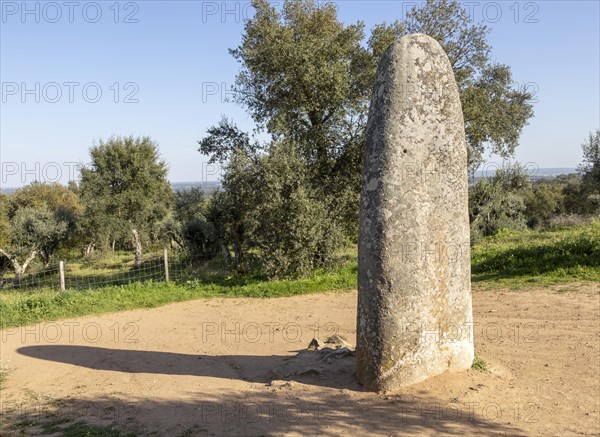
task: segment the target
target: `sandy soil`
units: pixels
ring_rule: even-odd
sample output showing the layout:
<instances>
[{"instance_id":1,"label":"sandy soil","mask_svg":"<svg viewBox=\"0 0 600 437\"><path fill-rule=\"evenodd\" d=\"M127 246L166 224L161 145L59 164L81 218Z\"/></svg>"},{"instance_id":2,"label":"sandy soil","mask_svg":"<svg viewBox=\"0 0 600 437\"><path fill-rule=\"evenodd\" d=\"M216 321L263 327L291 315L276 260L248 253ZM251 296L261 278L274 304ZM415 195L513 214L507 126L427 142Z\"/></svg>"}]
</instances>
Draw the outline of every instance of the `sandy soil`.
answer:
<instances>
[{"instance_id":1,"label":"sandy soil","mask_svg":"<svg viewBox=\"0 0 600 437\"><path fill-rule=\"evenodd\" d=\"M46 434L53 431L47 426L62 417L149 434L170 435L380 435L384 436L417 435L600 435L600 284L579 284L542 290L506 291L480 291L474 293L474 335L476 352L492 367L489 373L473 370L436 377L395 394L378 394L365 391L353 380L354 357L320 360L320 353L296 355L315 337L322 339L337 333L354 345L355 337L356 293L334 293L274 299L219 299L190 301L147 310L138 310L48 323L2 331L1 363L10 370L1 398L4 427L0 433ZM60 436L60 424L53 428Z\"/></svg>"}]
</instances>

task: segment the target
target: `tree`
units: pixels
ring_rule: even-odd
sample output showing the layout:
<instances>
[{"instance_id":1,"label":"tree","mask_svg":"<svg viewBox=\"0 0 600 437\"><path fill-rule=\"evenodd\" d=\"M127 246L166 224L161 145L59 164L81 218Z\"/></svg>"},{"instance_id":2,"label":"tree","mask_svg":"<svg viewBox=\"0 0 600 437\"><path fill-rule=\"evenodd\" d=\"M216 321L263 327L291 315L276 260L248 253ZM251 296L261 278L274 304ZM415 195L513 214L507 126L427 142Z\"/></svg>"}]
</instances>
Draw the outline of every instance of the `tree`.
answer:
<instances>
[{"instance_id":1,"label":"tree","mask_svg":"<svg viewBox=\"0 0 600 437\"><path fill-rule=\"evenodd\" d=\"M216 225L210 218L210 201L204 199L204 194L201 188L197 187L191 187L190 189L186 189L175 192L175 205L173 218L175 222L171 224L171 231L172 237L182 248L187 249L188 253L196 257L212 258L223 244L223 239L217 234Z\"/></svg>"},{"instance_id":2,"label":"tree","mask_svg":"<svg viewBox=\"0 0 600 437\"><path fill-rule=\"evenodd\" d=\"M329 267L333 262L335 249L339 247L343 238L326 202L310 183L305 164L299 155L299 149L292 144L291 140L271 143L267 148L251 142L248 134L242 132L231 122L223 119L219 125L209 129L206 136L199 143L201 152L210 154L211 162L220 162L223 167L223 188L212 197L205 211L194 207L195 215L187 229L191 234L187 238L214 250L217 244L221 246L227 263L230 258L228 244L232 244L234 253L233 264L239 273L247 270L246 253L250 246L262 272L271 277L304 276L317 267Z\"/></svg>"},{"instance_id":3,"label":"tree","mask_svg":"<svg viewBox=\"0 0 600 437\"><path fill-rule=\"evenodd\" d=\"M382 53L393 40L404 34L416 32L427 33L439 41L449 55L459 86L465 120L465 127L470 149L470 160L474 167L487 147L503 156L510 156L516 147L520 132L532 114L529 94L522 90L511 90L511 76L509 67L491 63L490 47L486 40L488 29L482 25L472 24L467 12L458 2L446 0L428 0L423 8L411 10L405 21L379 25L374 28L365 46L364 24L360 22L346 26L338 21L335 6L329 3L320 6L311 0L286 0L280 13L265 0L253 0L256 15L247 21L241 44L230 52L241 65L235 88L239 100L249 111L260 129L264 129L277 140L284 139L292 141L307 168L309 179L314 188L332 199L329 204L344 221L349 232L354 233L358 219L358 202L361 185L362 153L369 105L376 68Z\"/></svg>"},{"instance_id":4,"label":"tree","mask_svg":"<svg viewBox=\"0 0 600 437\"><path fill-rule=\"evenodd\" d=\"M43 183L35 181L30 184L17 190L4 201L4 214L10 237L1 247L10 246L14 248L5 250L16 263L16 253L26 252L30 254L35 251L31 261L39 255L45 265L49 264L53 255L58 248L68 243L75 234L82 207L76 194L67 188L57 183ZM24 238L27 232L31 232L30 239L38 237L42 240L38 242ZM48 227L40 225L39 220L46 220ZM53 218L45 219L49 215ZM15 253L14 246L18 248Z\"/></svg>"},{"instance_id":5,"label":"tree","mask_svg":"<svg viewBox=\"0 0 600 437\"><path fill-rule=\"evenodd\" d=\"M376 59L379 59L385 49L393 40L405 34L424 33L437 40L448 55L458 85L465 123L465 131L469 148L469 158L470 168L474 170L481 164L481 158L486 149L505 158L512 156L517 145L521 131L533 114L531 102L532 95L524 89L514 89L510 66L494 63L491 59L491 45L486 41L490 29L483 24L473 23L470 14L459 2L451 0L428 0L420 7L414 7L408 12L405 20L388 25L384 23L374 28L369 45Z\"/></svg>"},{"instance_id":6,"label":"tree","mask_svg":"<svg viewBox=\"0 0 600 437\"><path fill-rule=\"evenodd\" d=\"M140 266L142 262L142 239L146 233L166 216L172 203L172 190L167 179L167 165L160 158L157 145L148 137L113 137L105 142L101 140L90 149L91 161L90 167L81 169L80 194L86 209L85 214L89 221L91 227L96 226L95 238L107 237L111 234L115 235L126 229L131 233L135 252L134 266Z\"/></svg>"},{"instance_id":7,"label":"tree","mask_svg":"<svg viewBox=\"0 0 600 437\"><path fill-rule=\"evenodd\" d=\"M186 222L193 218L197 213L203 211L206 205L206 201L204 193L200 187L190 187L192 188L176 191L174 194L174 201L175 217L182 223Z\"/></svg>"},{"instance_id":8,"label":"tree","mask_svg":"<svg viewBox=\"0 0 600 437\"><path fill-rule=\"evenodd\" d=\"M57 183L46 183L35 181L28 185L15 191L10 197L9 216L13 216L16 211L20 208L26 207L37 208L44 208L74 220L74 216L82 212L82 206L76 193L70 189Z\"/></svg>"},{"instance_id":9,"label":"tree","mask_svg":"<svg viewBox=\"0 0 600 437\"><path fill-rule=\"evenodd\" d=\"M216 193L211 200L208 214L212 217L213 230L216 240L221 240L219 244L222 248L226 261L231 259L227 245L230 241L234 250L233 266L239 271L244 271L248 268L245 263L245 247L247 236L252 232L254 225L252 212L256 204L255 198L256 194L259 152L263 148L255 141L251 141L249 135L241 130L231 121L223 117L217 126L210 127L207 131L207 135L197 143L200 145L198 151L209 155L209 162L213 163L218 162L221 166L223 171L222 182L222 191Z\"/></svg>"},{"instance_id":10,"label":"tree","mask_svg":"<svg viewBox=\"0 0 600 437\"><path fill-rule=\"evenodd\" d=\"M310 185L306 173L306 169L293 146L284 142L272 144L268 153L260 159L258 184L261 188L257 196L254 212L256 225L252 237L258 250L257 256L263 271L271 278L306 276L315 269L321 267L331 267L334 262L336 249L340 247L343 240L340 228L332 218L324 202Z\"/></svg>"},{"instance_id":11,"label":"tree","mask_svg":"<svg viewBox=\"0 0 600 437\"><path fill-rule=\"evenodd\" d=\"M222 195L217 198L222 209L221 215L224 220L225 229L232 243L234 255L233 265L240 273L247 270L245 255L247 239L252 233L256 225L254 211L257 205L256 199L259 176L258 175L259 168L258 164L259 156L251 155L245 149L235 149L228 163L226 164L222 182L223 190Z\"/></svg>"},{"instance_id":12,"label":"tree","mask_svg":"<svg viewBox=\"0 0 600 437\"><path fill-rule=\"evenodd\" d=\"M214 239L216 243L221 249L226 267L232 266L233 261L229 247L231 233L229 229L231 217L231 205L227 194L223 191L215 191L211 197L205 213L206 218L212 225L214 233Z\"/></svg>"},{"instance_id":13,"label":"tree","mask_svg":"<svg viewBox=\"0 0 600 437\"><path fill-rule=\"evenodd\" d=\"M56 249L67 232L67 222L58 220L54 214L45 208L23 207L16 211L11 220L11 237L9 247L0 249L0 254L4 255L10 262L14 270L14 285L19 286L26 270L38 254L47 257Z\"/></svg>"},{"instance_id":14,"label":"tree","mask_svg":"<svg viewBox=\"0 0 600 437\"><path fill-rule=\"evenodd\" d=\"M525 212L528 227L533 228L543 225L547 225L552 217L559 215L564 211L564 203L563 186L555 182L554 179L549 181L538 181L532 188L532 190L526 190L523 194L526 208Z\"/></svg>"},{"instance_id":15,"label":"tree","mask_svg":"<svg viewBox=\"0 0 600 437\"><path fill-rule=\"evenodd\" d=\"M212 126L207 129L207 134L203 139L198 141L199 146L198 151L209 156L209 163L218 163L223 164L229 161L233 154L238 153L242 151L249 156L256 156L258 152L262 149L261 145L256 141L251 141L250 137L247 133L240 130L232 120L222 116L221 120L216 126Z\"/></svg>"},{"instance_id":16,"label":"tree","mask_svg":"<svg viewBox=\"0 0 600 437\"><path fill-rule=\"evenodd\" d=\"M10 222L8 216L9 203L8 198L9 197L0 192L0 248L5 248L10 242ZM12 268L9 258L5 256L0 256L0 289L3 285L4 280L3 278L4 274Z\"/></svg>"},{"instance_id":17,"label":"tree","mask_svg":"<svg viewBox=\"0 0 600 437\"><path fill-rule=\"evenodd\" d=\"M55 216L56 220L66 222L67 226L67 231L61 243L72 243L75 239L79 223L83 209L77 193L70 189L57 183L44 183L35 181L30 184L17 190L9 197L8 216L13 217L17 211L23 208L45 209L51 212ZM41 255L46 264L50 261L50 257L53 253L43 252Z\"/></svg>"},{"instance_id":18,"label":"tree","mask_svg":"<svg viewBox=\"0 0 600 437\"><path fill-rule=\"evenodd\" d=\"M586 200L586 212L596 214L600 214L600 128L594 134L590 133L587 141L582 144L583 153L584 157L583 162L579 167L579 171L582 175L582 189L585 194Z\"/></svg>"},{"instance_id":19,"label":"tree","mask_svg":"<svg viewBox=\"0 0 600 437\"><path fill-rule=\"evenodd\" d=\"M337 20L335 5L328 3L320 7L312 1L285 0L281 14L265 0L252 1L256 15L247 21L241 45L230 52L241 64L235 87L241 103L246 106L259 127L265 129L277 139L286 138L298 146L300 155L307 164L313 178L321 183L331 175L344 173L348 164L357 164L349 153L361 154L359 145L363 139L374 72L371 56L361 43L364 38L364 24L360 23L345 26ZM352 171L360 174L360 158L358 164Z\"/></svg>"},{"instance_id":20,"label":"tree","mask_svg":"<svg viewBox=\"0 0 600 437\"><path fill-rule=\"evenodd\" d=\"M5 245L9 244L10 240L10 227L9 214L8 214L10 206L9 203L9 198L4 194L0 192L0 247L4 247Z\"/></svg>"},{"instance_id":21,"label":"tree","mask_svg":"<svg viewBox=\"0 0 600 437\"><path fill-rule=\"evenodd\" d=\"M588 138L582 145L583 155L583 161L578 167L578 176L570 179L564 188L563 193L565 197L565 205L567 212L572 213L585 215L590 214L600 214L600 129L597 129L595 133L590 133Z\"/></svg>"},{"instance_id":22,"label":"tree","mask_svg":"<svg viewBox=\"0 0 600 437\"><path fill-rule=\"evenodd\" d=\"M579 171L587 182L596 186L597 188L600 187L600 129L597 129L595 133L590 132L587 141L582 144L583 156L583 161L578 168Z\"/></svg>"},{"instance_id":23,"label":"tree","mask_svg":"<svg viewBox=\"0 0 600 437\"><path fill-rule=\"evenodd\" d=\"M583 161L578 167L579 178L571 181L564 189L563 192L565 196L565 205L568 212L579 214L600 214L600 129L597 129L595 133L590 133L589 138L580 146L583 150Z\"/></svg>"},{"instance_id":24,"label":"tree","mask_svg":"<svg viewBox=\"0 0 600 437\"><path fill-rule=\"evenodd\" d=\"M474 241L481 236L487 236L494 235L502 229L524 229L526 225L525 210L526 212L525 196L531 189L531 181L524 168L518 164L507 165L497 170L493 176L481 178L478 182L469 188L469 212L471 227L471 236Z\"/></svg>"}]
</instances>

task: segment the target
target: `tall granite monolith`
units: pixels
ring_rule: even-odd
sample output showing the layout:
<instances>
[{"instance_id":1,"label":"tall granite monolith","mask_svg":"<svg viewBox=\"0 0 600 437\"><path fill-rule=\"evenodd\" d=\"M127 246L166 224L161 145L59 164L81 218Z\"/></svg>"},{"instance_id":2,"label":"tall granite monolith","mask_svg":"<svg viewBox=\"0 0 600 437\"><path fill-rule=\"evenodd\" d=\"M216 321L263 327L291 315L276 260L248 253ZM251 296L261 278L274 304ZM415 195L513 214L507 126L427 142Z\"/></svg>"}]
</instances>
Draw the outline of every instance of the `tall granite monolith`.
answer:
<instances>
[{"instance_id":1,"label":"tall granite monolith","mask_svg":"<svg viewBox=\"0 0 600 437\"><path fill-rule=\"evenodd\" d=\"M457 85L447 56L439 44L429 36L417 34L402 37L388 48L380 62L375 82L367 130L359 231L357 344L357 379L366 387L380 391L392 391L447 371L458 371L470 368L474 359L470 275L470 235L468 213L468 187L467 152L462 111Z\"/></svg>"}]
</instances>

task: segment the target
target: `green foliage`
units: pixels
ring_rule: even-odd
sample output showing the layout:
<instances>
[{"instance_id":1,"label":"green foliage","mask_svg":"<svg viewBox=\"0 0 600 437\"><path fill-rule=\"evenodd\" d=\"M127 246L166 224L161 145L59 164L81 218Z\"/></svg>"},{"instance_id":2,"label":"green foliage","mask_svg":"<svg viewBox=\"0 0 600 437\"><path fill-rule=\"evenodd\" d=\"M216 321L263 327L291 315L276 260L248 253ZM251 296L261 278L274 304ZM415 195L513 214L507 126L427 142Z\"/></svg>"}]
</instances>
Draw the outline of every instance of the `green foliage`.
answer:
<instances>
[{"instance_id":1,"label":"green foliage","mask_svg":"<svg viewBox=\"0 0 600 437\"><path fill-rule=\"evenodd\" d=\"M580 214L589 214L600 215L600 128L594 134L590 133L587 141L582 144L584 158L582 163L579 167L580 179L574 181L565 188L565 195L568 199L566 204L568 212Z\"/></svg>"},{"instance_id":2,"label":"green foliage","mask_svg":"<svg viewBox=\"0 0 600 437\"><path fill-rule=\"evenodd\" d=\"M582 163L579 167L579 171L583 176L583 183L595 187L596 190L600 189L600 129L597 129L595 133L590 133L587 141L582 144L583 154L584 158Z\"/></svg>"},{"instance_id":3,"label":"green foliage","mask_svg":"<svg viewBox=\"0 0 600 437\"><path fill-rule=\"evenodd\" d=\"M10 204L8 213L11 218L21 208L45 208L63 218L74 224L78 215L82 212L83 208L76 193L68 188L56 183L50 183L32 182L31 184L19 189L9 197Z\"/></svg>"},{"instance_id":4,"label":"green foliage","mask_svg":"<svg viewBox=\"0 0 600 437\"><path fill-rule=\"evenodd\" d=\"M562 192L564 196L564 206L567 213L574 214L585 214L587 210L586 194L583 188L580 174L570 178L563 187Z\"/></svg>"},{"instance_id":5,"label":"green foliage","mask_svg":"<svg viewBox=\"0 0 600 437\"><path fill-rule=\"evenodd\" d=\"M269 281L248 276L233 276L225 273L203 279L199 278L185 283L143 282L120 286L112 286L88 291L70 290L63 292L52 290L25 291L17 293L13 292L0 292L0 312L3 316L0 329L31 324L38 322L90 314L97 314L137 308L152 308L169 303L201 298L216 297L253 297L260 298L279 297L335 290L350 290L356 287L356 264L352 262L331 272L315 271L308 278L289 280Z\"/></svg>"},{"instance_id":6,"label":"green foliage","mask_svg":"<svg viewBox=\"0 0 600 437\"><path fill-rule=\"evenodd\" d=\"M205 200L203 191L198 187L193 187L189 189L177 191L174 196L175 202L174 213L170 215L161 228L163 233L167 235L174 240L192 256L210 258L216 254L220 241L216 232L215 226L207 217L210 201Z\"/></svg>"},{"instance_id":7,"label":"green foliage","mask_svg":"<svg viewBox=\"0 0 600 437\"><path fill-rule=\"evenodd\" d=\"M357 260L356 247L346 253L346 263L329 272L318 268L307 279L267 280L262 276L232 275L226 270L219 270L201 274L192 271L194 279L182 282L140 282L119 286L112 286L84 291L72 290L61 292L54 290L41 290L16 292L0 291L0 311L2 318L0 329L31 324L43 321L139 308L150 308L170 303L200 298L219 297L249 297L260 298L279 297L336 290L351 290L356 288L357 272ZM518 287L580 281L600 281L600 221L590 225L556 231L522 231L502 232L492 237L483 238L472 250L472 280L477 290L486 287Z\"/></svg>"},{"instance_id":8,"label":"green foliage","mask_svg":"<svg viewBox=\"0 0 600 437\"><path fill-rule=\"evenodd\" d=\"M472 240L476 241L480 237L493 235L503 229L524 229L526 225L525 213L526 207L524 197L531 187L531 182L524 168L518 164L509 165L497 170L493 176L480 179L476 184L469 188L469 213L471 225L471 232Z\"/></svg>"},{"instance_id":9,"label":"green foliage","mask_svg":"<svg viewBox=\"0 0 600 437\"><path fill-rule=\"evenodd\" d=\"M261 272L272 278L306 276L316 268L332 266L335 252L343 238L324 201L310 183L307 168L298 154L298 150L289 142L275 142L260 156L255 148L248 147L249 139L239 141L240 133L232 123L226 130L223 125L208 130L208 135L199 142L203 151L211 151L213 161L224 159L223 190L212 197L206 211L196 208L196 214L188 219L181 232L193 252L215 254L220 246L228 258L228 245L232 244L235 253L234 265L239 273L250 269L245 255L252 247L252 254Z\"/></svg>"},{"instance_id":10,"label":"green foliage","mask_svg":"<svg viewBox=\"0 0 600 437\"><path fill-rule=\"evenodd\" d=\"M229 161L225 166L225 170L222 181L223 191L221 195L214 197L213 214L221 217L224 222L214 225L221 228L217 233L225 235L226 241L232 244L235 256L234 265L239 273L247 271L247 267L245 254L249 238L256 226L254 210L258 207L256 198L258 191L260 177L259 172L259 156L251 155L245 149L235 149ZM221 207L220 213L214 210Z\"/></svg>"},{"instance_id":11,"label":"green foliage","mask_svg":"<svg viewBox=\"0 0 600 437\"><path fill-rule=\"evenodd\" d=\"M364 35L364 24L360 23L345 26L337 20L336 7L330 3L319 6L314 1L285 0L281 13L266 0L256 0L251 3L256 10L255 16L246 23L241 45L230 52L241 63L242 69L237 77L236 88L239 92L240 100L249 110L256 122L275 135L282 135L295 142L301 149L301 155L309 162L324 164L326 160L335 156L336 145L342 147L353 129L349 121L365 111L374 73L368 53L361 45Z\"/></svg>"},{"instance_id":12,"label":"green foliage","mask_svg":"<svg viewBox=\"0 0 600 437\"><path fill-rule=\"evenodd\" d=\"M128 233L136 231L142 235L151 235L152 228L156 226L166 217L172 202L172 191L167 179L167 165L160 158L157 145L148 137L129 137L113 137L105 142L101 140L90 149L91 161L90 167L82 169L79 190L82 201L85 206L84 231L95 241L123 239ZM134 236L134 241L140 254L136 253L136 262L141 262L141 241Z\"/></svg>"},{"instance_id":13,"label":"green foliage","mask_svg":"<svg viewBox=\"0 0 600 437\"><path fill-rule=\"evenodd\" d=\"M286 0L280 12L266 0L253 0L256 15L247 21L241 44L230 52L242 65L235 84L239 100L248 110L260 128L264 129L277 140L291 141L305 164L310 183L326 201L331 213L349 237L356 238L363 148L369 106L377 65L383 52L393 40L405 34L417 32L429 34L440 42L449 55L460 89L471 163L477 163L486 146L503 156L510 156L516 147L520 131L532 115L531 96L523 90L513 90L510 67L492 63L487 38L488 29L484 25L473 24L467 10L456 1L428 0L422 8L415 7L402 22L376 25L365 45L364 22L345 25L339 21L333 4L320 5L311 0ZM205 153L228 153L232 148L220 146L215 149L204 147ZM248 137L236 132L237 144L249 144ZM214 131L234 133L227 124L222 124Z\"/></svg>"},{"instance_id":14,"label":"green foliage","mask_svg":"<svg viewBox=\"0 0 600 437\"><path fill-rule=\"evenodd\" d=\"M319 190L321 198L329 197L328 206L350 236L357 236L358 202L361 185L362 151L370 97L376 66L372 56L362 44L364 37L364 23L346 25L338 21L335 6L331 4L319 5L312 1L286 0L280 13L265 0L253 1L257 14L246 23L241 45L230 52L240 63L242 68L237 78L236 87L241 103L247 107L258 126L265 129L277 139L293 142L306 167L306 172L314 189Z\"/></svg>"},{"instance_id":15,"label":"green foliage","mask_svg":"<svg viewBox=\"0 0 600 437\"><path fill-rule=\"evenodd\" d=\"M11 239L12 243L19 253L27 253L35 250L41 252L47 260L67 233L67 223L58 219L48 210L44 208L22 207L15 214L12 220Z\"/></svg>"},{"instance_id":16,"label":"green foliage","mask_svg":"<svg viewBox=\"0 0 600 437\"><path fill-rule=\"evenodd\" d=\"M523 193L525 204L525 214L527 221L528 228L535 228L541 226L547 226L552 218L561 214L564 212L564 201L563 186L551 180L549 181L541 181L534 184L531 190L527 190Z\"/></svg>"},{"instance_id":17,"label":"green foliage","mask_svg":"<svg viewBox=\"0 0 600 437\"><path fill-rule=\"evenodd\" d=\"M198 213L183 224L181 233L186 246L190 254L197 256L211 258L215 256L218 250L218 242L214 224L207 219L203 214Z\"/></svg>"},{"instance_id":18,"label":"green foliage","mask_svg":"<svg viewBox=\"0 0 600 437\"><path fill-rule=\"evenodd\" d=\"M258 257L262 265L262 269L269 277L276 278L295 276L306 276L316 268L329 268L334 264L335 252L341 245L343 237L323 202L309 185L304 165L292 146L286 143L276 143L260 161L260 178L257 182L261 188L258 194L255 212L257 225L252 237L258 247Z\"/></svg>"},{"instance_id":19,"label":"green foliage","mask_svg":"<svg viewBox=\"0 0 600 437\"><path fill-rule=\"evenodd\" d=\"M465 123L465 131L469 148L469 162L472 169L476 168L481 162L481 157L486 149L503 157L511 156L517 146L520 133L533 113L530 101L532 97L526 90L513 89L512 75L509 66L492 63L491 57L491 47L487 41L487 36L490 30L487 26L473 22L468 10L457 1L445 0L429 0L409 11L404 21L377 25L373 30L369 45L377 60L394 39L406 34L417 33L427 34L438 41L449 57L459 89Z\"/></svg>"},{"instance_id":20,"label":"green foliage","mask_svg":"<svg viewBox=\"0 0 600 437\"><path fill-rule=\"evenodd\" d=\"M203 191L200 187L190 187L192 188L176 191L174 194L174 212L177 219L183 223L190 220L199 212L205 210L206 202Z\"/></svg>"},{"instance_id":21,"label":"green foliage","mask_svg":"<svg viewBox=\"0 0 600 437\"><path fill-rule=\"evenodd\" d=\"M4 247L10 243L10 225L8 213L9 209L9 197L1 193L0 194L0 247Z\"/></svg>"},{"instance_id":22,"label":"green foliage","mask_svg":"<svg viewBox=\"0 0 600 437\"><path fill-rule=\"evenodd\" d=\"M488 65L474 82L470 83L461 90L461 99L465 124L465 132L469 149L469 160L470 168L474 168L482 162L482 156L486 150L505 158L512 156L517 146L521 131L533 115L533 109L530 103L532 96L526 90L512 89L513 82L510 67L503 65Z\"/></svg>"},{"instance_id":23,"label":"green foliage","mask_svg":"<svg viewBox=\"0 0 600 437\"><path fill-rule=\"evenodd\" d=\"M32 210L49 212L54 216L49 225L57 222L66 224L66 231L60 235L60 241L55 241L51 244L43 243L38 246L45 248L41 252L44 262L48 263L52 254L60 247L68 247L76 242L75 238L78 225L83 209L77 194L70 189L57 183L48 183L34 182L24 187L19 189L8 198L7 215L14 220L20 210L28 209L30 216ZM22 247L33 247L32 240Z\"/></svg>"},{"instance_id":24,"label":"green foliage","mask_svg":"<svg viewBox=\"0 0 600 437\"><path fill-rule=\"evenodd\" d=\"M210 127L207 131L208 136L197 142L200 146L198 151L206 155L210 155L209 163L226 163L236 151L244 151L249 155L255 155L260 149L258 142L251 142L248 134L242 131L230 120L223 116L218 125Z\"/></svg>"},{"instance_id":25,"label":"green foliage","mask_svg":"<svg viewBox=\"0 0 600 437\"><path fill-rule=\"evenodd\" d=\"M471 367L472 369L477 370L483 372L490 372L489 366L488 366L487 362L482 359L481 357L476 354L475 353L475 357Z\"/></svg>"},{"instance_id":26,"label":"green foliage","mask_svg":"<svg viewBox=\"0 0 600 437\"><path fill-rule=\"evenodd\" d=\"M0 282L3 282L2 277L5 272L12 268L14 272L13 284L20 287L23 275L32 262L39 254L46 265L50 262L51 257L59 246L66 238L68 231L68 222L59 218L56 213L51 212L45 207L22 206L18 208L10 221L10 237L6 245L0 248Z\"/></svg>"},{"instance_id":27,"label":"green foliage","mask_svg":"<svg viewBox=\"0 0 600 437\"><path fill-rule=\"evenodd\" d=\"M564 230L575 227L580 227L592 224L598 221L597 217L586 215L566 214L562 214L553 217L549 219L548 223L544 228L551 231L557 231Z\"/></svg>"}]
</instances>

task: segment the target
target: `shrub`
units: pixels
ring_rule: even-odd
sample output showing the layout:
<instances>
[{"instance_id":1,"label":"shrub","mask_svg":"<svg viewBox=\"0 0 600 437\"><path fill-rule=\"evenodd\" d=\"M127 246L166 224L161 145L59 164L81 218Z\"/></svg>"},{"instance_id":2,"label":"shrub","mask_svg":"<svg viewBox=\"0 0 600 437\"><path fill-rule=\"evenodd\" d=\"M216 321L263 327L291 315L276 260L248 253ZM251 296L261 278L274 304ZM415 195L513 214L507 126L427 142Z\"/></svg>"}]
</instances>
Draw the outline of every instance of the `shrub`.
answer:
<instances>
[{"instance_id":1,"label":"shrub","mask_svg":"<svg viewBox=\"0 0 600 437\"><path fill-rule=\"evenodd\" d=\"M272 278L307 276L316 268L331 267L334 263L336 250L343 240L341 230L329 213L324 201L319 198L309 185L304 165L292 147L285 143L274 145L266 156L262 158L260 166L260 192L255 210L257 226L252 235L258 250L257 256L264 273Z\"/></svg>"},{"instance_id":2,"label":"shrub","mask_svg":"<svg viewBox=\"0 0 600 437\"><path fill-rule=\"evenodd\" d=\"M524 196L531 186L530 180L523 167L518 164L514 164L498 169L495 175L489 178L482 178L469 189L469 210L472 240L477 241L480 237L494 235L502 229L520 230L526 228L526 219L525 215L526 207Z\"/></svg>"}]
</instances>

